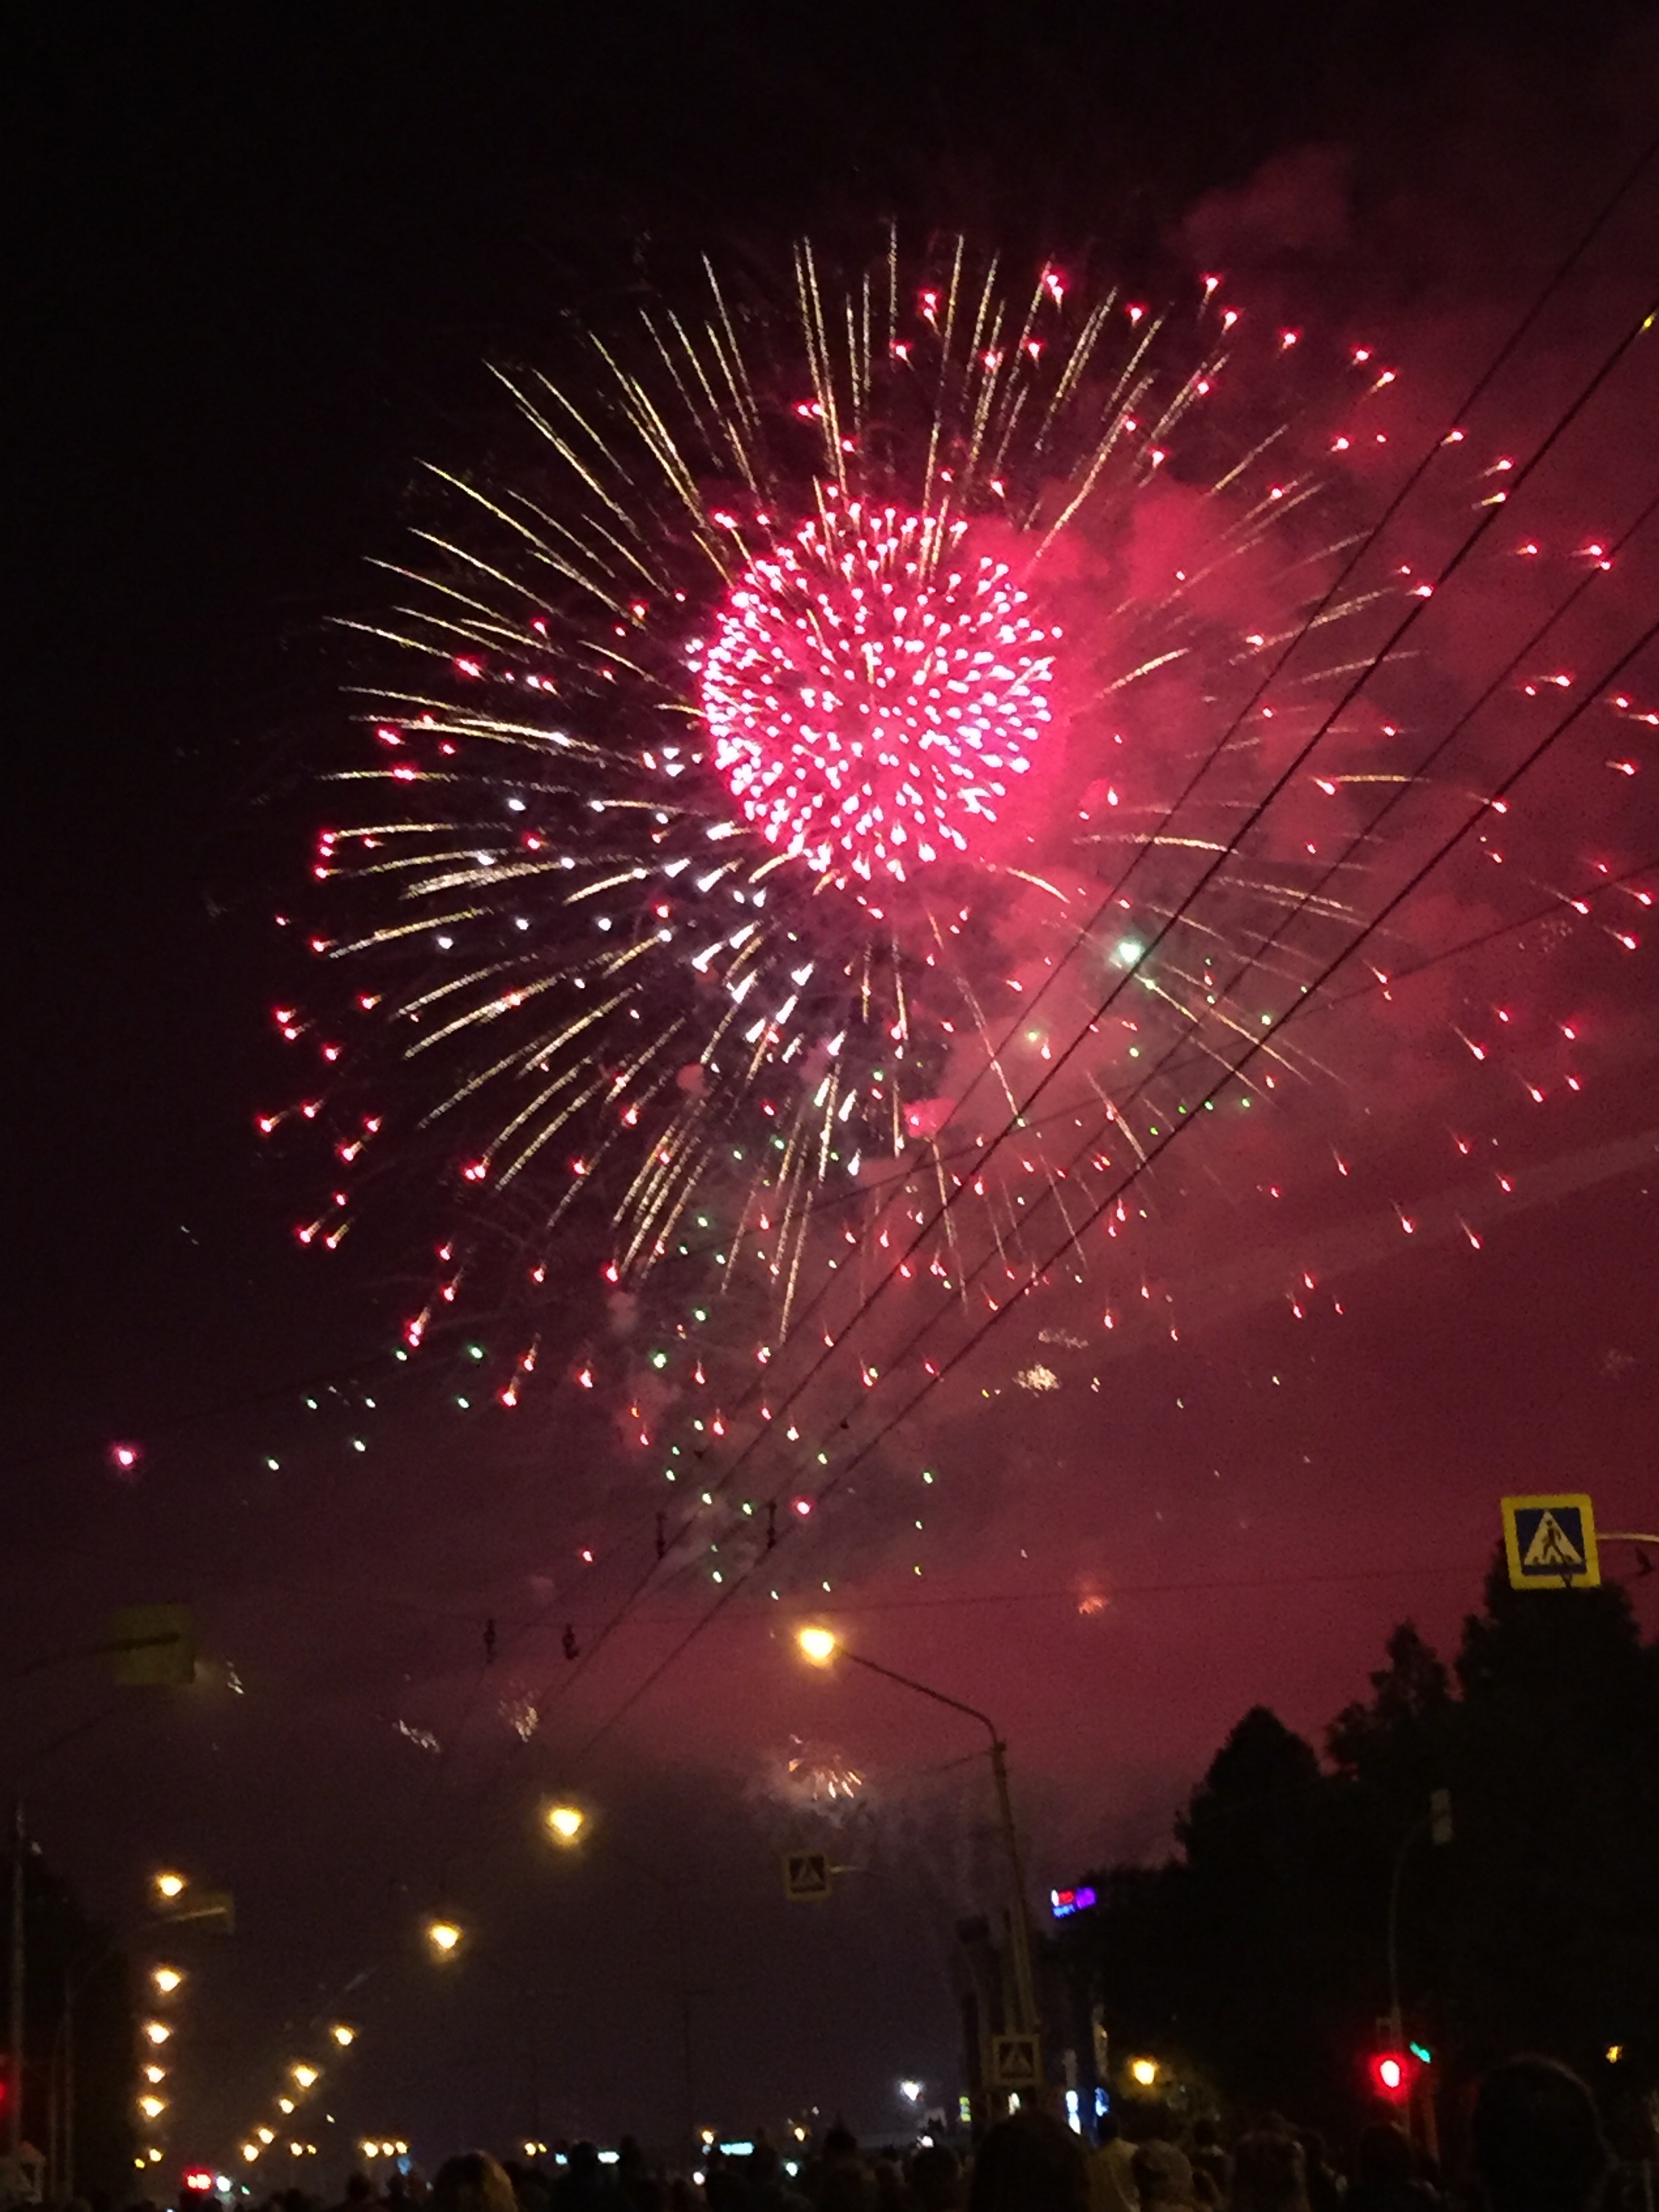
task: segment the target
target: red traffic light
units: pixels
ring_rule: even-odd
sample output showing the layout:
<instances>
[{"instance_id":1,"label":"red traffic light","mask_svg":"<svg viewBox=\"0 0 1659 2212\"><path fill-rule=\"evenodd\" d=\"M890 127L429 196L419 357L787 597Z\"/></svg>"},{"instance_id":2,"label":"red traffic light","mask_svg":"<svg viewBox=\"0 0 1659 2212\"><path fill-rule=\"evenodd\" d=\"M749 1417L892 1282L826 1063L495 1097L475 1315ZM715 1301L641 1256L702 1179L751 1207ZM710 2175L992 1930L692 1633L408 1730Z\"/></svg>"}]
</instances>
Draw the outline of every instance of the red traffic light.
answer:
<instances>
[{"instance_id":1,"label":"red traffic light","mask_svg":"<svg viewBox=\"0 0 1659 2212\"><path fill-rule=\"evenodd\" d=\"M185 2191L197 2195L211 2195L215 2187L216 2175L211 2168L194 2166L184 2171L181 2179Z\"/></svg>"},{"instance_id":2,"label":"red traffic light","mask_svg":"<svg viewBox=\"0 0 1659 2212\"><path fill-rule=\"evenodd\" d=\"M1409 2095L1413 2063L1409 2054L1400 2051L1389 2050L1375 2053L1370 2059L1369 2070L1372 2087L1382 2099L1395 2102L1402 2101Z\"/></svg>"}]
</instances>

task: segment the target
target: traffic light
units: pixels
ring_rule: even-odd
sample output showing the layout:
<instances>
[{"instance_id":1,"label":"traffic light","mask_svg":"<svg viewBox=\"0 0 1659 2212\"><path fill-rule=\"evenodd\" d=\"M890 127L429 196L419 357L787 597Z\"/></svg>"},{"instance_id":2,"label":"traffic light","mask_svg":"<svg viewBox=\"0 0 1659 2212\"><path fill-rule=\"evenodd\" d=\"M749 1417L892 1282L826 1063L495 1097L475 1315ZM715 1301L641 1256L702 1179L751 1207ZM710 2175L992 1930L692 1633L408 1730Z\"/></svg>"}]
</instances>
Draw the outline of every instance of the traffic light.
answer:
<instances>
[{"instance_id":1,"label":"traffic light","mask_svg":"<svg viewBox=\"0 0 1659 2212\"><path fill-rule=\"evenodd\" d=\"M201 2205L214 2194L216 2177L212 2168L192 2166L184 2170L181 2178L180 2206Z\"/></svg>"},{"instance_id":2,"label":"traffic light","mask_svg":"<svg viewBox=\"0 0 1659 2212\"><path fill-rule=\"evenodd\" d=\"M1414 2062L1409 2051L1389 2049L1375 2052L1369 2060L1369 2071L1372 2088L1379 2097L1391 2103L1404 2103L1409 2096Z\"/></svg>"}]
</instances>

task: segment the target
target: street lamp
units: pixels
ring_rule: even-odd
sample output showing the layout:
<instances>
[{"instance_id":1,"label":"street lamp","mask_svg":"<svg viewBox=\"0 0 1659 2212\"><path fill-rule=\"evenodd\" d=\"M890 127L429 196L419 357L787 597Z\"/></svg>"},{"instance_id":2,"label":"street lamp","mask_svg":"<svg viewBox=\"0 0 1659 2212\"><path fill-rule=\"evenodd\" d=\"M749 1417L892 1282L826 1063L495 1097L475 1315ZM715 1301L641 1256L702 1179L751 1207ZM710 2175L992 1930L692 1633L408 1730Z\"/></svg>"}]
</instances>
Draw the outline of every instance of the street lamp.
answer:
<instances>
[{"instance_id":1,"label":"street lamp","mask_svg":"<svg viewBox=\"0 0 1659 2212\"><path fill-rule=\"evenodd\" d=\"M152 1970L151 1978L155 1990L162 1996L171 1995L182 1986L185 1977L178 1969L167 1966L159 1966Z\"/></svg>"},{"instance_id":2,"label":"street lamp","mask_svg":"<svg viewBox=\"0 0 1659 2212\"><path fill-rule=\"evenodd\" d=\"M356 2041L357 2031L354 2027L343 2023L337 2023L331 2027L330 2033L335 2043L342 2049L349 2047Z\"/></svg>"},{"instance_id":3,"label":"street lamp","mask_svg":"<svg viewBox=\"0 0 1659 2212\"><path fill-rule=\"evenodd\" d=\"M989 1754L998 1805L1000 1828L1011 1893L1010 1929L1014 1972L1015 2031L1034 2033L1038 2026L1024 1877L1012 1811L1004 1742L992 1718L981 1711L850 1650L836 1632L818 1624L798 1629L796 1641L802 1656L815 1666L826 1667L838 1656L976 1721L988 1732Z\"/></svg>"},{"instance_id":4,"label":"street lamp","mask_svg":"<svg viewBox=\"0 0 1659 2212\"><path fill-rule=\"evenodd\" d=\"M463 1940L463 1930L456 1923L441 1917L434 1917L427 1922L424 1931L427 1941L436 1958L443 1960L454 1956Z\"/></svg>"},{"instance_id":5,"label":"street lamp","mask_svg":"<svg viewBox=\"0 0 1659 2212\"><path fill-rule=\"evenodd\" d=\"M1151 2087L1157 2082L1159 2067L1155 2060L1146 2057L1131 2059L1128 2069L1131 2077L1139 2087Z\"/></svg>"},{"instance_id":6,"label":"street lamp","mask_svg":"<svg viewBox=\"0 0 1659 2212\"><path fill-rule=\"evenodd\" d=\"M303 2062L295 2062L290 2065L289 2071L291 2078L301 2090L308 2090L319 2078L317 2069Z\"/></svg>"},{"instance_id":7,"label":"street lamp","mask_svg":"<svg viewBox=\"0 0 1659 2212\"><path fill-rule=\"evenodd\" d=\"M167 2042L170 2038L172 2031L166 2023L158 2020L150 2020L143 2023L143 2033L152 2045L158 2046Z\"/></svg>"},{"instance_id":8,"label":"street lamp","mask_svg":"<svg viewBox=\"0 0 1659 2212\"><path fill-rule=\"evenodd\" d=\"M138 2108L147 2119L155 2120L167 2109L165 2100L154 2094L147 2094L137 2100Z\"/></svg>"},{"instance_id":9,"label":"street lamp","mask_svg":"<svg viewBox=\"0 0 1659 2212\"><path fill-rule=\"evenodd\" d=\"M573 1844L580 1835L586 1823L586 1814L580 1808L570 1803L555 1803L546 1808L544 1815L544 1825L555 1840L564 1845Z\"/></svg>"},{"instance_id":10,"label":"street lamp","mask_svg":"<svg viewBox=\"0 0 1659 2212\"><path fill-rule=\"evenodd\" d=\"M152 1886L158 1897L167 1901L176 1899L186 1887L186 1878L175 1872L164 1870L155 1875Z\"/></svg>"}]
</instances>

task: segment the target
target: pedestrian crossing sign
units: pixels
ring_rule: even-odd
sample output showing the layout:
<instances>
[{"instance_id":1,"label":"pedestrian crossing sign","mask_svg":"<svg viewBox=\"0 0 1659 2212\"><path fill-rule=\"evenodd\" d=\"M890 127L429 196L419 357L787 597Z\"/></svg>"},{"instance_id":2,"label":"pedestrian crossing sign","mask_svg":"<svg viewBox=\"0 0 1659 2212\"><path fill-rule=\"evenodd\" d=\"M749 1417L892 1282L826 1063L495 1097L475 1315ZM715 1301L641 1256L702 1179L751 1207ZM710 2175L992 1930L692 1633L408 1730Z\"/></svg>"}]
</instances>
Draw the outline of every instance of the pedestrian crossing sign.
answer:
<instances>
[{"instance_id":1,"label":"pedestrian crossing sign","mask_svg":"<svg viewBox=\"0 0 1659 2212\"><path fill-rule=\"evenodd\" d=\"M1534 1589L1594 1588L1601 1583L1599 1558L1592 1501L1587 1493L1505 1498L1501 1501L1505 1550L1510 1587L1518 1589Z\"/></svg>"},{"instance_id":2,"label":"pedestrian crossing sign","mask_svg":"<svg viewBox=\"0 0 1659 2212\"><path fill-rule=\"evenodd\" d=\"M825 1851L787 1851L783 1856L785 1895L792 1901L823 1901L830 1896L832 1871Z\"/></svg>"},{"instance_id":3,"label":"pedestrian crossing sign","mask_svg":"<svg viewBox=\"0 0 1659 2212\"><path fill-rule=\"evenodd\" d=\"M1033 2093L1042 2089L1043 2078L1039 2037L1031 2033L997 2034L991 2039L990 2072L993 2085L1006 2091Z\"/></svg>"}]
</instances>

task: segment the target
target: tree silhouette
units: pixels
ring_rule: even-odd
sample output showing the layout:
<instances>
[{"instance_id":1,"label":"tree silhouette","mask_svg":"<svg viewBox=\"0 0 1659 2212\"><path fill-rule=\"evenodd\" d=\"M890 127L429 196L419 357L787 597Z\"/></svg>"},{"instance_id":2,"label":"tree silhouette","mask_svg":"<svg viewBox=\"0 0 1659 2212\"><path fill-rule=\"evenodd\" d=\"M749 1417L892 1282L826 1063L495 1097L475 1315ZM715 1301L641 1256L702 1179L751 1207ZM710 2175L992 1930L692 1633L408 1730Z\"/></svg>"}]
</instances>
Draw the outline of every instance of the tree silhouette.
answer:
<instances>
[{"instance_id":1,"label":"tree silhouette","mask_svg":"<svg viewBox=\"0 0 1659 2212\"><path fill-rule=\"evenodd\" d=\"M1554 2051L1611 2092L1646 2090L1659 2076L1659 1922L1652 1910L1653 1869L1659 1865L1659 1646L1644 1644L1621 1589L1512 1592L1500 1559L1486 1579L1484 1610L1468 1617L1450 1670L1408 1621L1394 1630L1367 1698L1346 1706L1328 1730L1325 1760L1261 1706L1243 1717L1176 1820L1176 1852L1159 1868L1118 1868L1095 1878L1102 1905L1068 1932L1067 1947L1100 1992L1113 2035L1198 2070L1240 2110L1277 2105L1327 2126L1352 2127L1366 2108L1364 2061L1389 2002L1387 1930L1389 1888L1398 1880L1400 1990L1407 2032L1433 2049L1442 2083L1453 2083L1520 2048ZM1431 1840L1429 1799L1448 1790L1455 1833L1445 1847Z\"/></svg>"}]
</instances>

